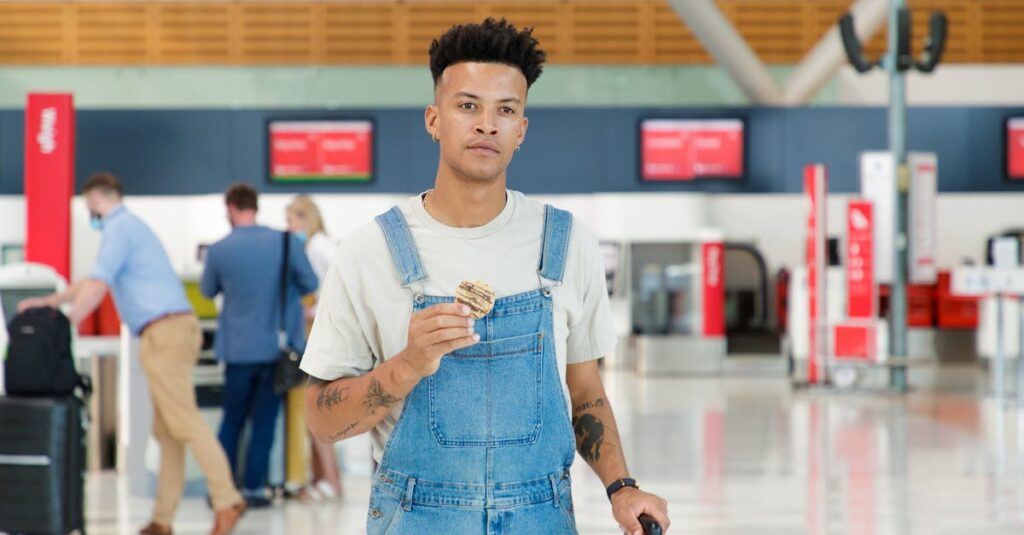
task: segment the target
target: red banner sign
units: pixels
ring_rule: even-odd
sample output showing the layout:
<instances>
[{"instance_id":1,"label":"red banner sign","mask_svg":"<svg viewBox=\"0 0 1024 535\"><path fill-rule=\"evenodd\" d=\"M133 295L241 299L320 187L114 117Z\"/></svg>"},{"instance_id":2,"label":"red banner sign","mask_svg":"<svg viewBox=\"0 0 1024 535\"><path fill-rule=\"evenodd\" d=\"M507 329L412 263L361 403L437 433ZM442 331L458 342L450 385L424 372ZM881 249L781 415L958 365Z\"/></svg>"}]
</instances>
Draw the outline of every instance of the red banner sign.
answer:
<instances>
[{"instance_id":1,"label":"red banner sign","mask_svg":"<svg viewBox=\"0 0 1024 535\"><path fill-rule=\"evenodd\" d=\"M642 176L644 180L659 181L687 181L702 177L737 178L743 176L743 122L738 119L706 120L649 119L641 123L641 146Z\"/></svg>"},{"instance_id":2,"label":"red banner sign","mask_svg":"<svg viewBox=\"0 0 1024 535\"><path fill-rule=\"evenodd\" d=\"M720 337L725 335L724 284L724 244L720 242L706 242L702 244L703 286L703 334L707 337Z\"/></svg>"},{"instance_id":3,"label":"red banner sign","mask_svg":"<svg viewBox=\"0 0 1024 535\"><path fill-rule=\"evenodd\" d=\"M841 324L834 327L833 332L835 358L843 360L864 360L871 361L876 352L875 347L877 343L875 326L870 325L848 324Z\"/></svg>"},{"instance_id":4,"label":"red banner sign","mask_svg":"<svg viewBox=\"0 0 1024 535\"><path fill-rule=\"evenodd\" d=\"M819 383L820 364L825 355L822 349L824 333L821 329L825 324L825 275L827 253L825 249L827 174L825 166L820 164L806 165L804 171L804 183L806 214L806 248L808 275L809 315L809 336L808 379L811 384Z\"/></svg>"},{"instance_id":5,"label":"red banner sign","mask_svg":"<svg viewBox=\"0 0 1024 535\"><path fill-rule=\"evenodd\" d=\"M1019 180L1024 180L1024 118L1012 118L1007 123L1007 170L1009 178Z\"/></svg>"},{"instance_id":6,"label":"red banner sign","mask_svg":"<svg viewBox=\"0 0 1024 535\"><path fill-rule=\"evenodd\" d=\"M854 200L848 203L847 212L847 241L846 270L847 292L847 316L851 318L872 318L876 317L877 297L874 273L873 242L874 222L873 206L870 201Z\"/></svg>"},{"instance_id":7,"label":"red banner sign","mask_svg":"<svg viewBox=\"0 0 1024 535\"><path fill-rule=\"evenodd\" d=\"M275 121L270 123L270 178L275 181L368 181L372 176L372 158L373 124L368 121Z\"/></svg>"},{"instance_id":8,"label":"red banner sign","mask_svg":"<svg viewBox=\"0 0 1024 535\"><path fill-rule=\"evenodd\" d=\"M74 192L75 121L72 94L28 94L25 114L25 136L24 189L27 211L27 225L25 255L27 261L49 265L66 278L70 277L71 230L70 219L70 202Z\"/></svg>"}]
</instances>

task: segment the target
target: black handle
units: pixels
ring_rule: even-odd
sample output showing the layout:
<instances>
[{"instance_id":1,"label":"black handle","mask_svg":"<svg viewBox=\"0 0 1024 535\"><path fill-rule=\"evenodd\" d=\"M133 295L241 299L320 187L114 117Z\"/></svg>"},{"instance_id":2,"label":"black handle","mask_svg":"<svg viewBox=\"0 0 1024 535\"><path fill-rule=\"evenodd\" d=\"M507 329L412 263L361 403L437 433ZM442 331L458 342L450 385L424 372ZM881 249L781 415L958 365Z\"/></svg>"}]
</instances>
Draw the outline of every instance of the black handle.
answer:
<instances>
[{"instance_id":1,"label":"black handle","mask_svg":"<svg viewBox=\"0 0 1024 535\"><path fill-rule=\"evenodd\" d=\"M639 519L645 535L662 535L663 533L662 527L657 522L654 518L646 514L642 514Z\"/></svg>"},{"instance_id":2,"label":"black handle","mask_svg":"<svg viewBox=\"0 0 1024 535\"><path fill-rule=\"evenodd\" d=\"M280 283L279 292L280 302L279 325L279 332L287 332L286 317L286 306L289 274L290 254L290 232L283 232L282 255L283 253L280 274Z\"/></svg>"},{"instance_id":3,"label":"black handle","mask_svg":"<svg viewBox=\"0 0 1024 535\"><path fill-rule=\"evenodd\" d=\"M947 40L947 33L948 21L946 16L940 12L932 12L930 22L930 32L925 44L923 59L917 63L917 69L921 72L929 73L933 71L941 59Z\"/></svg>"},{"instance_id":4,"label":"black handle","mask_svg":"<svg viewBox=\"0 0 1024 535\"><path fill-rule=\"evenodd\" d=\"M840 34L845 51L850 62L858 72L863 73L872 69L875 66L865 57L862 46L856 35L853 16L847 12L839 21Z\"/></svg>"}]
</instances>

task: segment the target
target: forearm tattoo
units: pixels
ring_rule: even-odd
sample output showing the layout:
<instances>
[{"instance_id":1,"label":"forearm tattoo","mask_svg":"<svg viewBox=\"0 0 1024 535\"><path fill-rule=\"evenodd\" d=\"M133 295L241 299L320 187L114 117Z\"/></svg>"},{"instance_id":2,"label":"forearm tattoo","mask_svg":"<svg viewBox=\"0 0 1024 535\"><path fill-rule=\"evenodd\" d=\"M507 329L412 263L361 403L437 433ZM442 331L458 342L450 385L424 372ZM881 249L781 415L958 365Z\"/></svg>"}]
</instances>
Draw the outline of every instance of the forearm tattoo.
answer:
<instances>
[{"instance_id":1,"label":"forearm tattoo","mask_svg":"<svg viewBox=\"0 0 1024 535\"><path fill-rule=\"evenodd\" d=\"M316 403L319 410L328 410L348 399L350 389L346 387L334 386L326 386L321 390L317 396Z\"/></svg>"},{"instance_id":2,"label":"forearm tattoo","mask_svg":"<svg viewBox=\"0 0 1024 535\"><path fill-rule=\"evenodd\" d=\"M573 414L576 415L588 409L598 407L604 407L605 403L603 399L600 398L592 401L588 401L573 408Z\"/></svg>"},{"instance_id":3,"label":"forearm tattoo","mask_svg":"<svg viewBox=\"0 0 1024 535\"><path fill-rule=\"evenodd\" d=\"M605 427L601 420L592 414L584 412L589 409L605 406L605 401L601 398L586 402L574 407L572 424L575 432L578 451L585 460L592 463L600 460L600 451L605 435Z\"/></svg>"},{"instance_id":4,"label":"forearm tattoo","mask_svg":"<svg viewBox=\"0 0 1024 535\"><path fill-rule=\"evenodd\" d=\"M331 382L318 379L311 376L309 380L309 385L327 385L317 394L316 403L319 410L329 410L345 402L350 396L350 387L330 386ZM375 409L382 407L387 408L397 403L400 399L385 391L380 381L372 377L362 403L366 415L372 414ZM358 426L362 420L358 418L356 421L330 435L328 439L332 441L342 438ZM392 379L394 382L394 374L392 370Z\"/></svg>"},{"instance_id":5,"label":"forearm tattoo","mask_svg":"<svg viewBox=\"0 0 1024 535\"><path fill-rule=\"evenodd\" d=\"M386 392L379 380L373 378L370 383L363 404L368 414L381 407L387 408L397 403L400 399Z\"/></svg>"},{"instance_id":6,"label":"forearm tattoo","mask_svg":"<svg viewBox=\"0 0 1024 535\"><path fill-rule=\"evenodd\" d=\"M329 441L334 441L342 437L351 431L358 426L361 420L357 420L345 428L336 432L329 437Z\"/></svg>"}]
</instances>

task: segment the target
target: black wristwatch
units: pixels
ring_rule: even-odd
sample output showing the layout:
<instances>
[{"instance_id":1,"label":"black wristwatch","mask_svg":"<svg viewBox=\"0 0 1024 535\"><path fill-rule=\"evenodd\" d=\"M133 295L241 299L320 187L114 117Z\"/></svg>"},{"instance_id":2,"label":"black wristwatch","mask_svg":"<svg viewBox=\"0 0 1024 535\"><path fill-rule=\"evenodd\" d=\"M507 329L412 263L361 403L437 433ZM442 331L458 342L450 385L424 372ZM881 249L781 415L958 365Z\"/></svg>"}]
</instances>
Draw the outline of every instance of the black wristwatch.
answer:
<instances>
[{"instance_id":1,"label":"black wristwatch","mask_svg":"<svg viewBox=\"0 0 1024 535\"><path fill-rule=\"evenodd\" d=\"M634 479L630 478L622 478L615 481L607 487L606 492L609 499L610 500L613 494L625 487L632 487L639 490L639 487Z\"/></svg>"}]
</instances>

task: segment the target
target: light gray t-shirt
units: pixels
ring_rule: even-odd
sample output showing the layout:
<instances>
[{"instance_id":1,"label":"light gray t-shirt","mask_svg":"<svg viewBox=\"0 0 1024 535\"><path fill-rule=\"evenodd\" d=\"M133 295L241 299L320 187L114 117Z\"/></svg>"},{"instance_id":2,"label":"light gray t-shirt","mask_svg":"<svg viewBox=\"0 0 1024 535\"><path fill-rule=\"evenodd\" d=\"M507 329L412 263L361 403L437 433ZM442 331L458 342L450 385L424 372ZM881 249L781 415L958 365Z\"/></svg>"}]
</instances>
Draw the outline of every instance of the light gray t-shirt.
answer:
<instances>
[{"instance_id":1,"label":"light gray t-shirt","mask_svg":"<svg viewBox=\"0 0 1024 535\"><path fill-rule=\"evenodd\" d=\"M313 376L325 380L363 375L404 349L413 305L411 289L402 287L381 229L374 220L357 228L343 240L322 284L319 306L302 362L302 369ZM484 280L494 288L499 298L540 288L538 275L544 220L544 205L525 197L522 193L508 190L506 206L498 216L483 226L471 228L450 228L433 219L423 207L421 194L410 198L400 206L417 247L428 279L424 284L426 295L453 296L461 280ZM578 220L574 218L562 284L553 289L553 314L556 355L567 403L569 399L565 378L566 364L582 363L611 354L617 342L607 295L603 259L596 236ZM375 458L380 461L384 447L402 411L401 403L371 432Z\"/></svg>"}]
</instances>

